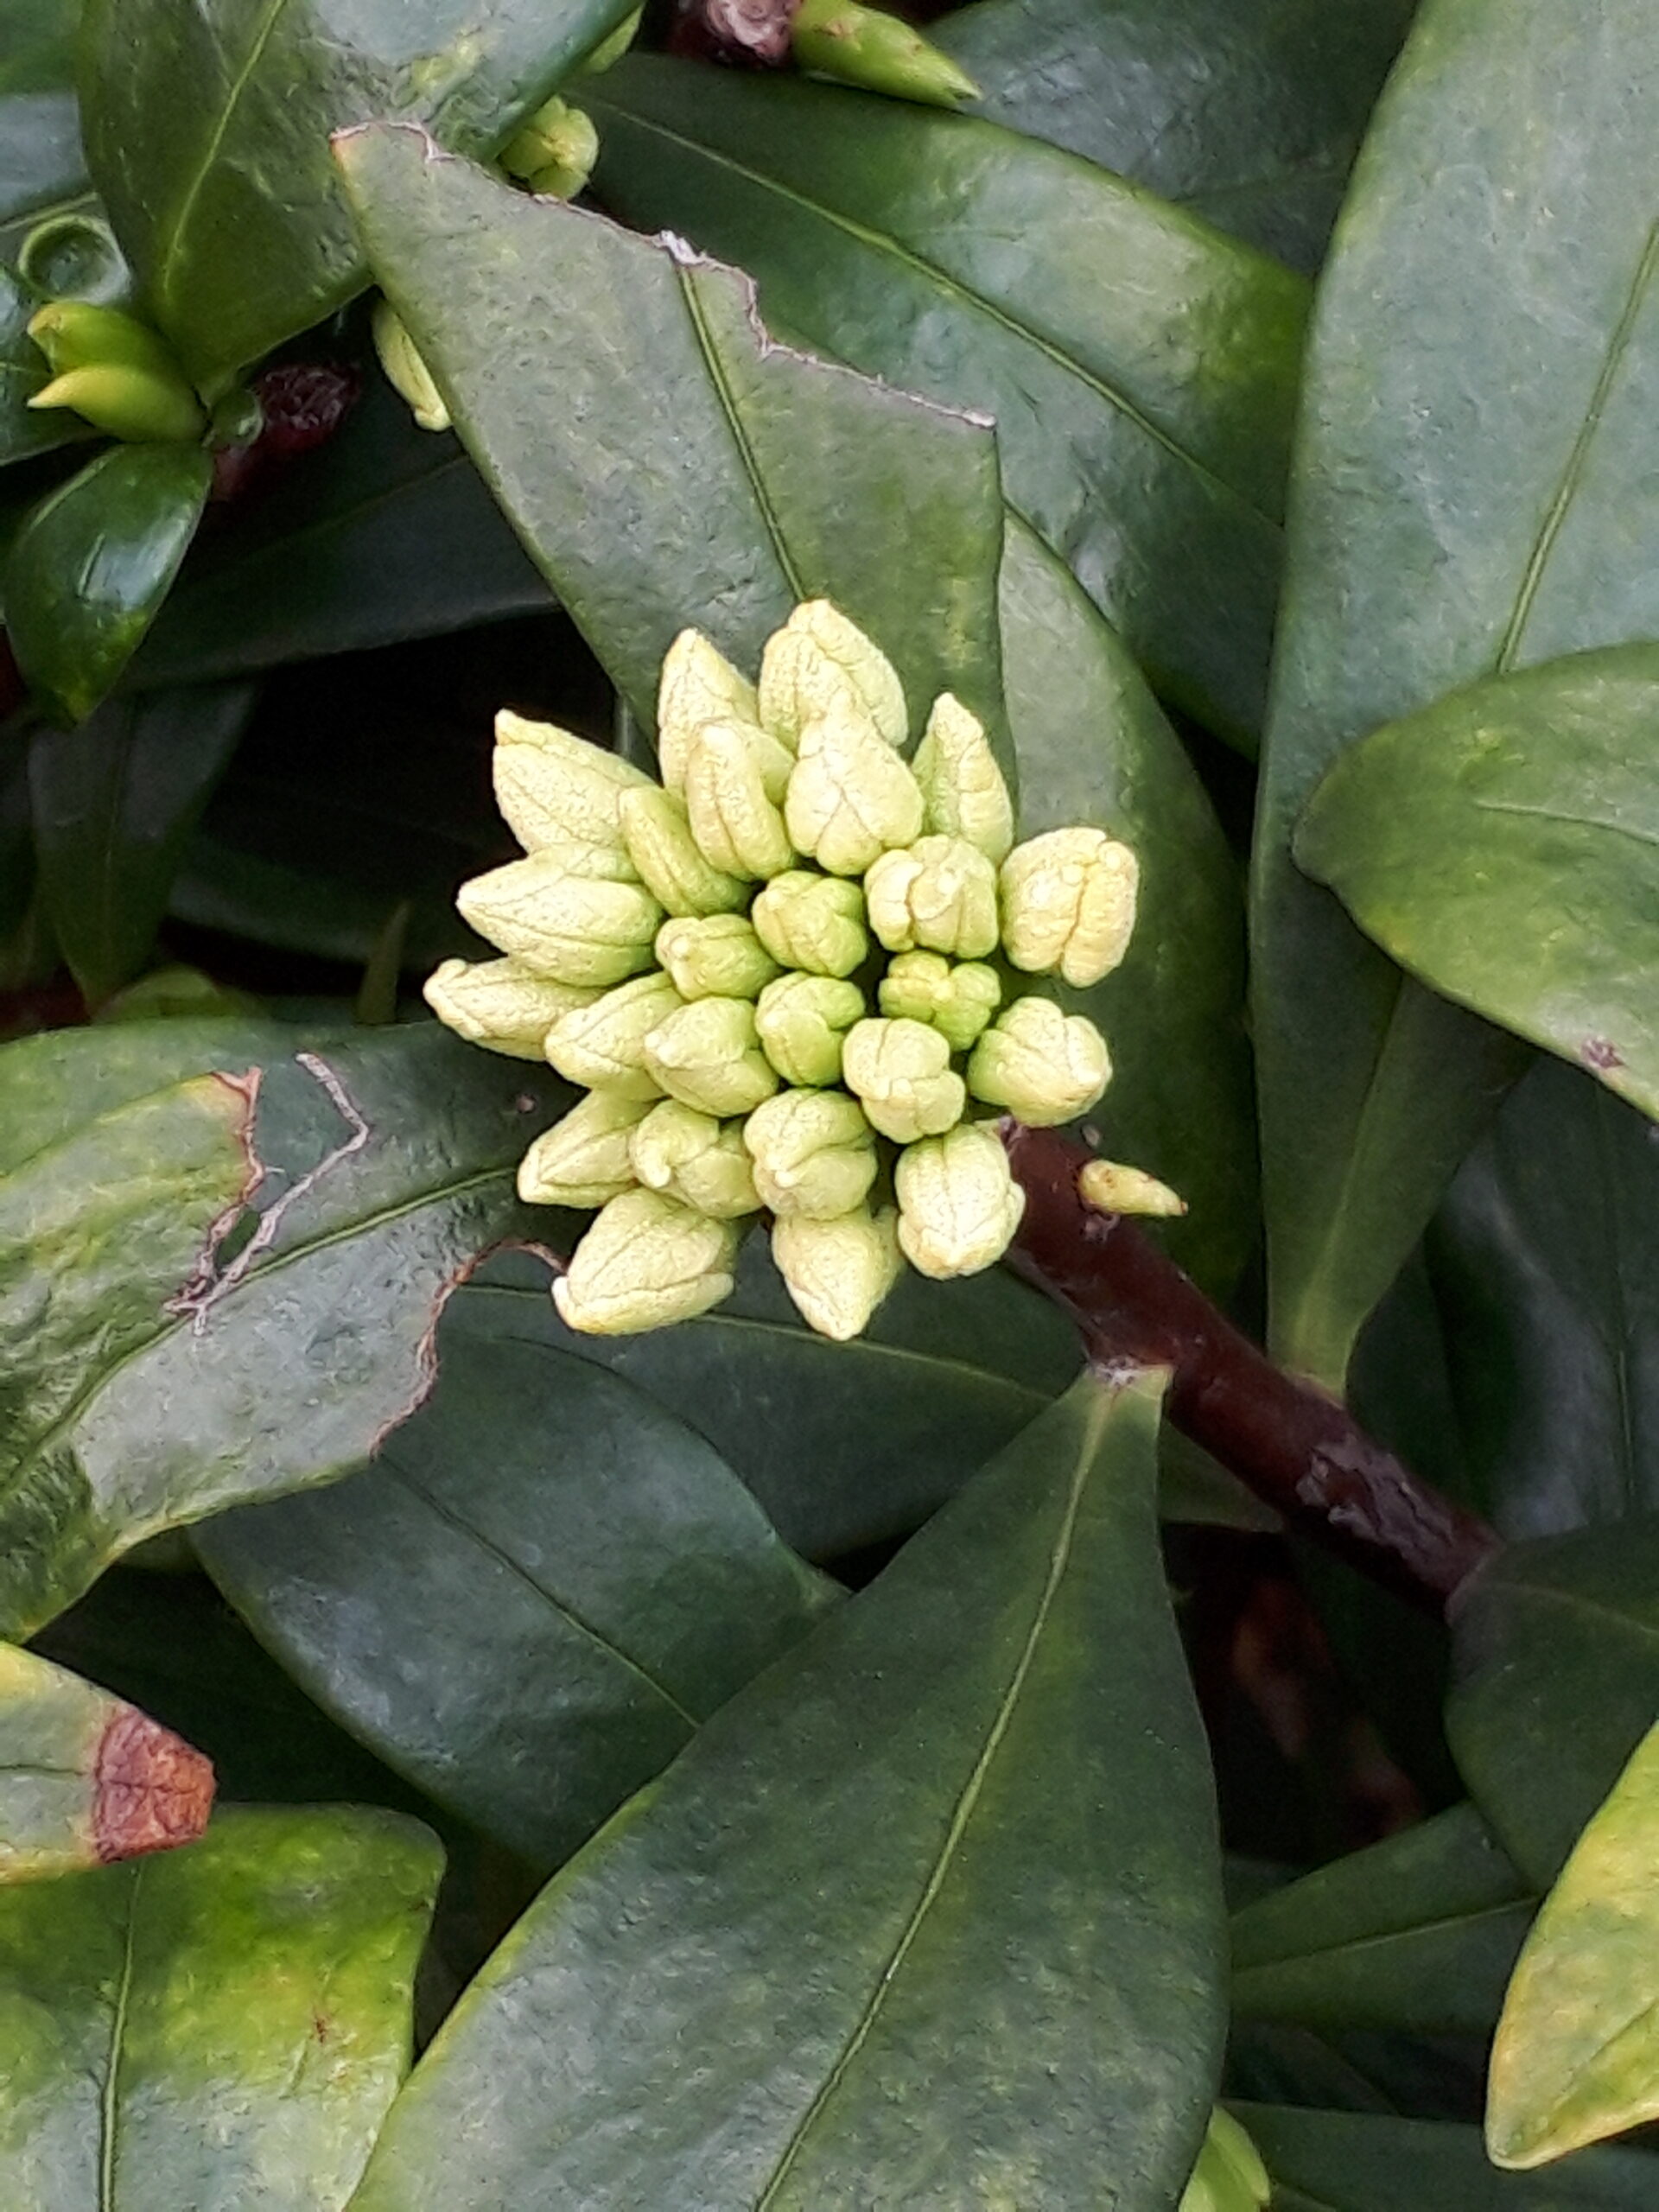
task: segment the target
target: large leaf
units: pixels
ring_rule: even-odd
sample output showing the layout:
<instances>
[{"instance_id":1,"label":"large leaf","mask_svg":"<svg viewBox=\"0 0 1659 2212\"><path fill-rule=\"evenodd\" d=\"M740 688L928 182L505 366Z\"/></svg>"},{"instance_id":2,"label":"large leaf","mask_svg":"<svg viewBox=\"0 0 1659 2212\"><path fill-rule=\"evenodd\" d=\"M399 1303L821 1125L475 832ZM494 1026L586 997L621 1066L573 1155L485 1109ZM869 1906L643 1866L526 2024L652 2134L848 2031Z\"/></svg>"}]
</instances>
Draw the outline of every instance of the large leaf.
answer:
<instances>
[{"instance_id":1,"label":"large leaf","mask_svg":"<svg viewBox=\"0 0 1659 2212\"><path fill-rule=\"evenodd\" d=\"M207 389L348 300L366 281L353 225L329 158L330 132L377 116L410 116L429 123L442 143L476 155L493 152L572 65L628 12L628 0L372 0L346 10L277 0L90 0L82 51L81 85L88 163L158 322L175 341L193 378Z\"/></svg>"},{"instance_id":2,"label":"large leaf","mask_svg":"<svg viewBox=\"0 0 1659 2212\"><path fill-rule=\"evenodd\" d=\"M486 1244L526 1224L513 1196L514 1167L554 1089L528 1068L473 1052L430 1024L319 1042L264 1025L179 1020L43 1035L9 1046L0 1058L0 1625L13 1634L34 1629L85 1589L106 1561L146 1535L226 1507L343 1474L419 1401L429 1376L429 1332L445 1291Z\"/></svg>"},{"instance_id":3,"label":"large leaf","mask_svg":"<svg viewBox=\"0 0 1659 2212\"><path fill-rule=\"evenodd\" d=\"M1274 2181L1273 2212L1648 2212L1655 2198L1655 2160L1637 2152L1605 2151L1586 2154L1563 2170L1536 2177L1500 2173L1491 2165L1478 2128L1395 2118L1246 2104L1235 2108L1263 2154Z\"/></svg>"},{"instance_id":4,"label":"large leaf","mask_svg":"<svg viewBox=\"0 0 1659 2212\"><path fill-rule=\"evenodd\" d=\"M1219 1897L1206 1760L1168 1609L1153 1516L1157 1391L1144 1379L1112 1394L1085 1380L914 1540L886 1573L715 1718L660 1783L629 1805L543 1893L448 2022L382 2135L354 2212L492 2212L626 2202L646 2212L733 2206L1113 2202L1125 2212L1166 2212L1191 2167L1214 2088L1221 2024Z\"/></svg>"},{"instance_id":5,"label":"large leaf","mask_svg":"<svg viewBox=\"0 0 1659 2212\"><path fill-rule=\"evenodd\" d=\"M350 135L338 150L372 262L446 396L461 435L520 536L641 721L652 726L658 670L670 641L685 624L700 625L741 665L756 667L766 637L798 600L827 595L875 638L899 668L915 720L947 688L1001 730L995 593L1001 533L995 442L988 428L773 346L755 320L750 289L731 271L696 259L674 244L639 240L598 216L518 194L467 163L437 158L417 130L378 127Z\"/></svg>"},{"instance_id":6,"label":"large leaf","mask_svg":"<svg viewBox=\"0 0 1659 2212\"><path fill-rule=\"evenodd\" d=\"M80 0L0 0L0 92L9 95L55 90L73 81L75 35L80 13Z\"/></svg>"},{"instance_id":7,"label":"large leaf","mask_svg":"<svg viewBox=\"0 0 1659 2212\"><path fill-rule=\"evenodd\" d=\"M1659 149L1639 87L1659 78L1659 16L1642 0L1564 10L1551 0L1426 0L1361 156L1320 291L1293 488L1288 562L1258 828L1253 967L1276 1345L1292 1363L1338 1383L1357 1330L1403 1261L1515 1063L1507 1041L1406 981L1290 860L1290 831L1307 797L1336 758L1366 734L1485 675L1659 630L1659 489L1645 463L1659 361L1659 311L1651 281L1659 256Z\"/></svg>"},{"instance_id":8,"label":"large leaf","mask_svg":"<svg viewBox=\"0 0 1659 2212\"><path fill-rule=\"evenodd\" d=\"M1351 0L1336 10L1319 0L985 0L946 16L929 35L971 75L983 96L976 111L1113 169L1310 274L1318 267L1370 111L1409 22L1415 0Z\"/></svg>"},{"instance_id":9,"label":"large leaf","mask_svg":"<svg viewBox=\"0 0 1659 2212\"><path fill-rule=\"evenodd\" d=\"M592 1364L535 1344L446 1331L434 1395L363 1470L333 1489L223 1516L198 1530L197 1546L226 1595L312 1694L398 1770L537 1864L556 1866L677 1753L710 1713L804 1633L837 1593L780 1543L747 1491L708 1444L633 1388Z\"/></svg>"},{"instance_id":10,"label":"large leaf","mask_svg":"<svg viewBox=\"0 0 1659 2212\"><path fill-rule=\"evenodd\" d=\"M15 2212L335 2212L346 2202L408 2060L412 1976L431 1907L442 1858L429 1832L395 1815L333 1808L327 1811L226 1813L190 1849L0 1894L0 2069L9 2089L0 2116L0 2194Z\"/></svg>"},{"instance_id":11,"label":"large leaf","mask_svg":"<svg viewBox=\"0 0 1659 2212\"><path fill-rule=\"evenodd\" d=\"M759 81L658 58L632 57L583 93L601 123L601 190L620 213L644 226L671 225L756 276L764 311L779 329L898 385L995 415L1008 501L1065 558L1160 688L1232 736L1251 742L1259 725L1278 574L1281 502L1307 294L1303 280L1153 196L1070 155L981 122L822 86Z\"/></svg>"}]
</instances>

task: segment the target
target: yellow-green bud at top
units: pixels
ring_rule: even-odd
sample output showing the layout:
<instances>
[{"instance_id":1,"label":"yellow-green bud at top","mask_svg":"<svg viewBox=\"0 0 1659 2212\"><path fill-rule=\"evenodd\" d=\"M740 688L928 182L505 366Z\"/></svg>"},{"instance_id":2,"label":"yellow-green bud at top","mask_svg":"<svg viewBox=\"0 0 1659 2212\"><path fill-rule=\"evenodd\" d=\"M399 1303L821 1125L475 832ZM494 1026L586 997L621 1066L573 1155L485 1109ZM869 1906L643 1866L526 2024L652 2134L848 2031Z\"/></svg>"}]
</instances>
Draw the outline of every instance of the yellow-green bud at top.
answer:
<instances>
[{"instance_id":1,"label":"yellow-green bud at top","mask_svg":"<svg viewBox=\"0 0 1659 2212\"><path fill-rule=\"evenodd\" d=\"M870 1125L857 1103L840 1090L791 1089L779 1093L752 1111L744 1125L742 1138L753 1162L756 1187L763 1201L779 1216L804 1215L820 1219L832 1218L864 1202L879 1166Z\"/></svg>"},{"instance_id":2,"label":"yellow-green bud at top","mask_svg":"<svg viewBox=\"0 0 1659 2212\"><path fill-rule=\"evenodd\" d=\"M659 905L641 885L575 877L550 854L540 852L464 883L456 896L459 911L480 935L541 976L582 986L607 988L653 964L652 941L664 917Z\"/></svg>"},{"instance_id":3,"label":"yellow-green bud at top","mask_svg":"<svg viewBox=\"0 0 1659 2212\"><path fill-rule=\"evenodd\" d=\"M675 1011L645 1038L645 1064L665 1094L719 1119L746 1114L778 1090L779 1077L760 1046L753 1005L744 1000L713 996L698 1000Z\"/></svg>"},{"instance_id":4,"label":"yellow-green bud at top","mask_svg":"<svg viewBox=\"0 0 1659 2212\"><path fill-rule=\"evenodd\" d=\"M980 1272L1003 1255L1017 1229L1024 1211L1024 1192L1014 1180L1003 1147L992 1126L963 1122L941 1136L908 1146L900 1154L895 1172L895 1188L899 1204L899 1241L906 1257L923 1274L940 1281Z\"/></svg>"},{"instance_id":5,"label":"yellow-green bud at top","mask_svg":"<svg viewBox=\"0 0 1659 2212\"><path fill-rule=\"evenodd\" d=\"M689 627L676 637L663 664L657 701L658 758L664 785L672 791L683 788L686 756L696 732L708 721L758 725L759 711L756 688L699 631Z\"/></svg>"},{"instance_id":6,"label":"yellow-green bud at top","mask_svg":"<svg viewBox=\"0 0 1659 2212\"><path fill-rule=\"evenodd\" d=\"M844 1033L868 1012L863 993L849 981L797 972L784 975L765 987L756 1004L756 1027L767 1059L789 1084L810 1089L839 1083Z\"/></svg>"},{"instance_id":7,"label":"yellow-green bud at top","mask_svg":"<svg viewBox=\"0 0 1659 2212\"><path fill-rule=\"evenodd\" d=\"M894 953L925 948L962 959L979 959L995 950L998 939L997 877L991 862L978 849L959 837L926 835L903 849L884 855L869 868L864 887L871 926L884 945Z\"/></svg>"},{"instance_id":8,"label":"yellow-green bud at top","mask_svg":"<svg viewBox=\"0 0 1659 2212\"><path fill-rule=\"evenodd\" d=\"M791 870L771 880L755 898L750 917L763 944L782 966L823 976L844 978L862 964L869 951L869 938L864 926L865 900L857 884L842 877L826 876L803 870Z\"/></svg>"},{"instance_id":9,"label":"yellow-green bud at top","mask_svg":"<svg viewBox=\"0 0 1659 2212\"><path fill-rule=\"evenodd\" d=\"M899 678L879 647L827 601L817 601L796 607L784 628L771 636L763 654L759 691L760 720L772 734L795 752L809 724L848 704L868 716L877 734L895 748L904 746L908 732L908 711Z\"/></svg>"},{"instance_id":10,"label":"yellow-green bud at top","mask_svg":"<svg viewBox=\"0 0 1659 2212\"><path fill-rule=\"evenodd\" d=\"M132 442L189 442L200 438L207 416L188 383L175 372L165 378L123 363L96 363L61 372L28 397L27 407L39 410L67 409L113 437Z\"/></svg>"},{"instance_id":11,"label":"yellow-green bud at top","mask_svg":"<svg viewBox=\"0 0 1659 2212\"><path fill-rule=\"evenodd\" d=\"M120 365L148 372L159 378L182 378L180 365L158 332L119 309L78 299L53 300L36 310L27 323L28 334L40 348L55 375L86 366Z\"/></svg>"},{"instance_id":12,"label":"yellow-green bud at top","mask_svg":"<svg viewBox=\"0 0 1659 2212\"><path fill-rule=\"evenodd\" d=\"M684 800L676 793L652 785L622 792L620 809L626 849L632 868L671 916L703 915L741 910L751 895L751 887L741 879L716 869L704 856L692 836Z\"/></svg>"},{"instance_id":13,"label":"yellow-green bud at top","mask_svg":"<svg viewBox=\"0 0 1659 2212\"><path fill-rule=\"evenodd\" d=\"M658 1192L633 1189L610 1200L575 1247L565 1274L552 1286L555 1306L566 1325L576 1332L605 1335L632 1334L696 1317L730 1294L740 1233L734 1223L717 1221Z\"/></svg>"},{"instance_id":14,"label":"yellow-green bud at top","mask_svg":"<svg viewBox=\"0 0 1659 2212\"><path fill-rule=\"evenodd\" d=\"M885 850L908 844L920 831L924 810L921 791L909 767L878 734L868 715L849 700L842 700L807 726L801 737L799 755L789 779L784 816L794 845L834 874L861 875Z\"/></svg>"},{"instance_id":15,"label":"yellow-green bud at top","mask_svg":"<svg viewBox=\"0 0 1659 2212\"><path fill-rule=\"evenodd\" d=\"M571 199L587 185L599 155L599 137L594 122L584 111L556 96L546 102L517 132L500 156L501 165L509 175L524 180L541 196Z\"/></svg>"},{"instance_id":16,"label":"yellow-green bud at top","mask_svg":"<svg viewBox=\"0 0 1659 2212\"><path fill-rule=\"evenodd\" d=\"M518 1166L518 1192L525 1203L583 1208L599 1206L632 1185L634 1179L630 1147L633 1130L652 1107L653 1100L601 1090L590 1092L558 1122L532 1142Z\"/></svg>"},{"instance_id":17,"label":"yellow-green bud at top","mask_svg":"<svg viewBox=\"0 0 1659 2212\"><path fill-rule=\"evenodd\" d=\"M1137 899L1138 867L1134 852L1101 830L1078 826L1050 831L1016 846L1002 866L1000 881L1002 941L1012 964L1027 972L1057 972L1074 988L1088 988L1120 964L1132 935Z\"/></svg>"},{"instance_id":18,"label":"yellow-green bud at top","mask_svg":"<svg viewBox=\"0 0 1659 2212\"><path fill-rule=\"evenodd\" d=\"M1082 1014L1068 1015L1049 999L1030 995L1015 1000L977 1041L967 1070L968 1086L976 1098L1001 1108L1030 1127L1057 1126L1074 1119L1100 1099L1112 1071L1105 1040L1092 1021Z\"/></svg>"},{"instance_id":19,"label":"yellow-green bud at top","mask_svg":"<svg viewBox=\"0 0 1659 2212\"><path fill-rule=\"evenodd\" d=\"M613 67L628 49L638 33L644 12L643 6L635 10L611 33L591 50L578 65L577 73L584 75L600 74Z\"/></svg>"},{"instance_id":20,"label":"yellow-green bud at top","mask_svg":"<svg viewBox=\"0 0 1659 2212\"><path fill-rule=\"evenodd\" d=\"M766 772L739 725L709 721L695 733L685 755L684 794L693 836L708 861L722 872L747 879L764 880L789 868L796 857L781 810L768 794Z\"/></svg>"},{"instance_id":21,"label":"yellow-green bud at top","mask_svg":"<svg viewBox=\"0 0 1659 2212\"><path fill-rule=\"evenodd\" d=\"M863 88L919 103L953 108L978 96L978 88L950 57L900 20L850 0L803 0L790 29L791 51L802 67Z\"/></svg>"},{"instance_id":22,"label":"yellow-green bud at top","mask_svg":"<svg viewBox=\"0 0 1659 2212\"><path fill-rule=\"evenodd\" d=\"M1270 2202L1273 2186L1253 2142L1240 2124L1218 2107L1213 2111L1207 2135L1179 2205L1178 2212L1258 2212Z\"/></svg>"},{"instance_id":23,"label":"yellow-green bud at top","mask_svg":"<svg viewBox=\"0 0 1659 2212\"><path fill-rule=\"evenodd\" d=\"M742 1140L741 1124L734 1121L721 1122L673 1099L662 1100L633 1130L630 1154L639 1181L716 1218L735 1218L759 1210L761 1201L755 1187L751 1160Z\"/></svg>"},{"instance_id":24,"label":"yellow-green bud at top","mask_svg":"<svg viewBox=\"0 0 1659 2212\"><path fill-rule=\"evenodd\" d=\"M683 1001L671 980L654 970L608 990L589 1003L570 1010L555 1021L545 1036L546 1060L570 1082L592 1089L604 1088L618 1095L657 1100L660 1089L645 1065L644 1045L646 1035Z\"/></svg>"},{"instance_id":25,"label":"yellow-green bud at top","mask_svg":"<svg viewBox=\"0 0 1659 2212\"><path fill-rule=\"evenodd\" d=\"M588 846L614 854L623 875L634 873L626 855L619 802L624 791L653 788L649 779L629 763L569 732L502 710L496 717L493 776L496 801L511 830L529 851L566 844Z\"/></svg>"},{"instance_id":26,"label":"yellow-green bud at top","mask_svg":"<svg viewBox=\"0 0 1659 2212\"><path fill-rule=\"evenodd\" d=\"M957 1124L966 1107L966 1090L963 1078L950 1068L950 1046L938 1030L912 1020L869 1018L859 1022L847 1033L842 1050L842 1077L876 1130L902 1145L944 1133Z\"/></svg>"},{"instance_id":27,"label":"yellow-green bud at top","mask_svg":"<svg viewBox=\"0 0 1659 2212\"><path fill-rule=\"evenodd\" d=\"M711 997L752 999L780 972L747 918L734 913L672 918L664 924L656 938L656 955L683 997L689 1001Z\"/></svg>"},{"instance_id":28,"label":"yellow-green bud at top","mask_svg":"<svg viewBox=\"0 0 1659 2212\"><path fill-rule=\"evenodd\" d=\"M936 699L912 766L926 804L926 828L932 832L959 837L977 848L996 866L1007 857L1014 842L1014 809L1007 787L980 721L948 692Z\"/></svg>"},{"instance_id":29,"label":"yellow-green bud at top","mask_svg":"<svg viewBox=\"0 0 1659 2212\"><path fill-rule=\"evenodd\" d=\"M417 427L439 433L451 428L451 418L445 401L406 328L385 297L377 301L372 316L372 338L381 365L390 383L410 406Z\"/></svg>"},{"instance_id":30,"label":"yellow-green bud at top","mask_svg":"<svg viewBox=\"0 0 1659 2212\"><path fill-rule=\"evenodd\" d=\"M920 950L901 953L892 961L878 988L880 1010L887 1016L925 1022L939 1032L955 1052L969 1049L990 1020L1001 1001L1001 984L994 969L979 962L953 963L937 952Z\"/></svg>"},{"instance_id":31,"label":"yellow-green bud at top","mask_svg":"<svg viewBox=\"0 0 1659 2212\"><path fill-rule=\"evenodd\" d=\"M1078 1173L1078 1189L1086 1204L1104 1213L1162 1217L1179 1217L1187 1211L1186 1203L1170 1187L1139 1167L1096 1158L1090 1160Z\"/></svg>"},{"instance_id":32,"label":"yellow-green bud at top","mask_svg":"<svg viewBox=\"0 0 1659 2212\"><path fill-rule=\"evenodd\" d=\"M423 986L425 1001L442 1021L466 1040L507 1056L542 1062L547 1033L563 1014L590 1003L600 995L594 989L562 983L537 976L511 958L474 963L455 957L442 963Z\"/></svg>"},{"instance_id":33,"label":"yellow-green bud at top","mask_svg":"<svg viewBox=\"0 0 1659 2212\"><path fill-rule=\"evenodd\" d=\"M864 1205L823 1221L802 1215L779 1216L771 1233L772 1255L794 1304L813 1330L838 1342L860 1335L903 1268L896 1235L897 1213L890 1207L874 1214Z\"/></svg>"}]
</instances>

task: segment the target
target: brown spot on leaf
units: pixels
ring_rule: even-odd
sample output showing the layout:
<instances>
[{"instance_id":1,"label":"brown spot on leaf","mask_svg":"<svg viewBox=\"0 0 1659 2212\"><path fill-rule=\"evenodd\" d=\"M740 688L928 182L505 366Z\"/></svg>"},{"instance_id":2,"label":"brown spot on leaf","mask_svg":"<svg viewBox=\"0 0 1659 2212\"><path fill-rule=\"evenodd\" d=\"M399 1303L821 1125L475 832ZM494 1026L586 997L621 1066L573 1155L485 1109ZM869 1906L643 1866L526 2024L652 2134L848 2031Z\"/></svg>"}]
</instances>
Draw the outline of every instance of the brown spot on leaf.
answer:
<instances>
[{"instance_id":1,"label":"brown spot on leaf","mask_svg":"<svg viewBox=\"0 0 1659 2212\"><path fill-rule=\"evenodd\" d=\"M107 1724L94 1761L93 1847L99 1862L107 1863L175 1847L195 1840L205 1829L215 1792L213 1764L205 1756L140 1712L125 1707Z\"/></svg>"},{"instance_id":2,"label":"brown spot on leaf","mask_svg":"<svg viewBox=\"0 0 1659 2212\"><path fill-rule=\"evenodd\" d=\"M1589 1068L1604 1071L1622 1067L1625 1065L1624 1058L1610 1039L1599 1037L1590 1037L1586 1039L1580 1047L1580 1058Z\"/></svg>"}]
</instances>

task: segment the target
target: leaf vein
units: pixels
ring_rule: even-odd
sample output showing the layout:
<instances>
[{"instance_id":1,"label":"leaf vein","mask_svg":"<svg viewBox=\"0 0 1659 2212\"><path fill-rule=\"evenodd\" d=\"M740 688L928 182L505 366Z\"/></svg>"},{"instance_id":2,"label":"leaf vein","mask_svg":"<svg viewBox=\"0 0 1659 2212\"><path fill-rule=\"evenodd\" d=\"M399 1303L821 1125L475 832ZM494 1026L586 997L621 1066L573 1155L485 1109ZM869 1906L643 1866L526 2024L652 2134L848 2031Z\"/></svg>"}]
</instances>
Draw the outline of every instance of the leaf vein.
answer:
<instances>
[{"instance_id":1,"label":"leaf vein","mask_svg":"<svg viewBox=\"0 0 1659 2212\"><path fill-rule=\"evenodd\" d=\"M690 272L677 258L673 266L691 325L772 548L796 604L810 596L789 550L779 518L764 480L753 446L741 422L733 391Z\"/></svg>"}]
</instances>

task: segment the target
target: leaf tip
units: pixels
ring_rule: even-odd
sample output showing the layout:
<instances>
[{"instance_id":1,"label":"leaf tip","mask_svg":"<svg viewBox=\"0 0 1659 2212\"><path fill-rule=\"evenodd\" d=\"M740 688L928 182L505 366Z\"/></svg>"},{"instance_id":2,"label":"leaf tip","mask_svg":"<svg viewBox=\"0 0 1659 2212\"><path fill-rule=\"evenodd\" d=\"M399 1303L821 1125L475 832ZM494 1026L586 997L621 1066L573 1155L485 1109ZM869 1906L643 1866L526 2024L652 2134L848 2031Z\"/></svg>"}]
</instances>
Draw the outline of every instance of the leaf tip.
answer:
<instances>
[{"instance_id":1,"label":"leaf tip","mask_svg":"<svg viewBox=\"0 0 1659 2212\"><path fill-rule=\"evenodd\" d=\"M205 1830L214 1797L215 1780L212 1762L178 1737L135 1708L124 1707L110 1720L100 1740L95 1760L92 1842L99 1862L105 1864L179 1847L196 1840Z\"/></svg>"}]
</instances>

